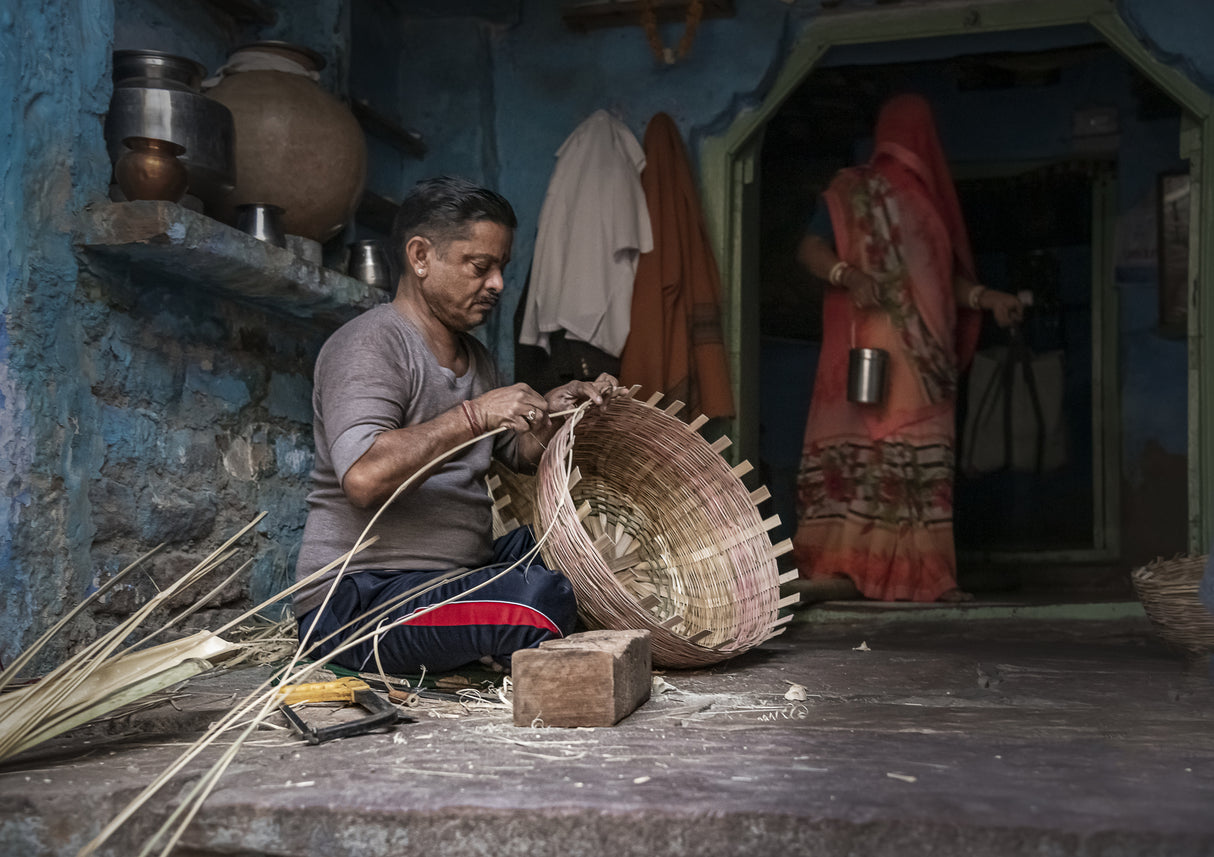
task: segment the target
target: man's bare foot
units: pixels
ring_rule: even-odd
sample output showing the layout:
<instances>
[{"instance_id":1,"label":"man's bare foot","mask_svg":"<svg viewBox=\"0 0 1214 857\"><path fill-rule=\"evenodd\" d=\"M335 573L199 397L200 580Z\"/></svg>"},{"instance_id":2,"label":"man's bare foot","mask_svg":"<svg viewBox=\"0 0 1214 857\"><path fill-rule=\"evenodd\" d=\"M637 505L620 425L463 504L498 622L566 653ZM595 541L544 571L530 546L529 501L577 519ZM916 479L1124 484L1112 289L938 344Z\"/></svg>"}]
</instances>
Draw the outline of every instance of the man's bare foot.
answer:
<instances>
[{"instance_id":1,"label":"man's bare foot","mask_svg":"<svg viewBox=\"0 0 1214 857\"><path fill-rule=\"evenodd\" d=\"M964 591L958 588L954 588L947 591L938 597L937 601L951 603L966 602L974 600L974 596L970 593Z\"/></svg>"}]
</instances>

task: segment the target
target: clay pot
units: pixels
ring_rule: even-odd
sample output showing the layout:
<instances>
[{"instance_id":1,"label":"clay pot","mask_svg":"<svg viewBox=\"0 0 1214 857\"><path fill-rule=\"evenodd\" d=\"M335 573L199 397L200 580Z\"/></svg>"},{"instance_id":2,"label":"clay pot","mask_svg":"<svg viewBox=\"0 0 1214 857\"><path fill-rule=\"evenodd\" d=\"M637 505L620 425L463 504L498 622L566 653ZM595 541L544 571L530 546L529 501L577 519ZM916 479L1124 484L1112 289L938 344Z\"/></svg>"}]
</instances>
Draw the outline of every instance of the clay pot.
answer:
<instances>
[{"instance_id":1,"label":"clay pot","mask_svg":"<svg viewBox=\"0 0 1214 857\"><path fill-rule=\"evenodd\" d=\"M282 224L285 232L324 243L342 231L352 218L364 188L367 162L365 135L347 106L316 84L313 73L324 67L323 57L304 48L279 42L259 42L239 48L229 60L220 83L208 91L208 96L226 106L233 115L236 131L236 187L223 199L206 201L220 219L235 224L237 206L248 203L270 203L284 210ZM272 69L254 67L266 63L276 66Z\"/></svg>"},{"instance_id":2,"label":"clay pot","mask_svg":"<svg viewBox=\"0 0 1214 857\"><path fill-rule=\"evenodd\" d=\"M186 166L177 158L186 152L185 147L170 141L132 135L122 140L126 150L114 165L115 180L127 200L161 200L178 203L184 195L189 181L189 174Z\"/></svg>"}]
</instances>

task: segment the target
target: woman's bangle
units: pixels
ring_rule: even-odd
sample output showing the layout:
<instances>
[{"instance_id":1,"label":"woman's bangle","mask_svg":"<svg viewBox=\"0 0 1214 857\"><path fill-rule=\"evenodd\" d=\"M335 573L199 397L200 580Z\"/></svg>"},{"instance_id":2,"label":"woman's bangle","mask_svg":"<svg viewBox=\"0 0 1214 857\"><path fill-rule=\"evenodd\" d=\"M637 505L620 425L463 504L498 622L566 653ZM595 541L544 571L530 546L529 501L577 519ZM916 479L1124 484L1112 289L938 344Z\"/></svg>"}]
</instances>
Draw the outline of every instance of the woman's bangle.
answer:
<instances>
[{"instance_id":1,"label":"woman's bangle","mask_svg":"<svg viewBox=\"0 0 1214 857\"><path fill-rule=\"evenodd\" d=\"M968 303L971 308L977 310L981 308L979 302L981 295L986 291L986 287L981 285L977 285L972 287L968 295Z\"/></svg>"},{"instance_id":2,"label":"woman's bangle","mask_svg":"<svg viewBox=\"0 0 1214 857\"><path fill-rule=\"evenodd\" d=\"M462 401L461 406L470 428L473 437L480 436L483 432L475 415L475 410L468 401Z\"/></svg>"},{"instance_id":3,"label":"woman's bangle","mask_svg":"<svg viewBox=\"0 0 1214 857\"><path fill-rule=\"evenodd\" d=\"M828 281L835 286L841 286L843 277L848 269L852 267L850 264L844 261L839 261L831 267L828 277Z\"/></svg>"}]
</instances>

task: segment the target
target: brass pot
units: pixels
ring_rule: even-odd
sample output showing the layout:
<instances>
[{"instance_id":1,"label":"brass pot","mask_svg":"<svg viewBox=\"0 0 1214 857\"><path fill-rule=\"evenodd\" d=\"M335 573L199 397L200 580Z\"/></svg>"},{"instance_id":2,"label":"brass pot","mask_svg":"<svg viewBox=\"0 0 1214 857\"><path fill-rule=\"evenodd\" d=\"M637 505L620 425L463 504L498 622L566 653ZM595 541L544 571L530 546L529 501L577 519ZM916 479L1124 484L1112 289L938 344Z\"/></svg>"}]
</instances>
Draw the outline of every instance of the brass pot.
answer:
<instances>
[{"instance_id":1,"label":"brass pot","mask_svg":"<svg viewBox=\"0 0 1214 857\"><path fill-rule=\"evenodd\" d=\"M127 200L162 200L176 203L184 196L189 180L187 167L177 158L186 152L184 147L170 141L132 135L122 140L126 150L114 165L115 179Z\"/></svg>"}]
</instances>

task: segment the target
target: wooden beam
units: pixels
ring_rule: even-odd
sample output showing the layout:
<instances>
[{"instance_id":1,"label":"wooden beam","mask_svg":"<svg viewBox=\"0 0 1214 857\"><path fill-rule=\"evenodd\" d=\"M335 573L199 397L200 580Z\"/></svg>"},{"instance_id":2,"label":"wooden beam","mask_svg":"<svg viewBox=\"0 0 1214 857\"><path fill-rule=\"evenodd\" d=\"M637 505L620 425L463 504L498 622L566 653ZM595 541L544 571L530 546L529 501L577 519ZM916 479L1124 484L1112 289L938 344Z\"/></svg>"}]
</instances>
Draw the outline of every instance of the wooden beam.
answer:
<instances>
[{"instance_id":1,"label":"wooden beam","mask_svg":"<svg viewBox=\"0 0 1214 857\"><path fill-rule=\"evenodd\" d=\"M623 26L640 26L645 3L640 0L588 0L588 2L566 2L562 8L562 18L567 27L578 32L585 32L592 29ZM689 0L652 0L654 14L659 24L685 21L690 4ZM731 18L735 16L734 0L704 0L702 18Z\"/></svg>"}]
</instances>

